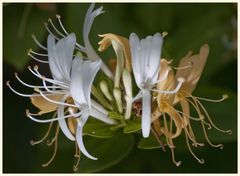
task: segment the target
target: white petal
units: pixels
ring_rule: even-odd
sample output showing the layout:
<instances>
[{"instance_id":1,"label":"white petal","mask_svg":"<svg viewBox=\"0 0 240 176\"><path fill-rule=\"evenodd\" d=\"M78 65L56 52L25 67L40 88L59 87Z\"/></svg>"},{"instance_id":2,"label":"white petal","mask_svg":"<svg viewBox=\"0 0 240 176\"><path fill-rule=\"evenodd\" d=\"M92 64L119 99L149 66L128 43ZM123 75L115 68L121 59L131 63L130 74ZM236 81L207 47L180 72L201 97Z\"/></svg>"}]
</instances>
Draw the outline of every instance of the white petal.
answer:
<instances>
[{"instance_id":1,"label":"white petal","mask_svg":"<svg viewBox=\"0 0 240 176\"><path fill-rule=\"evenodd\" d=\"M99 104L99 103L92 99L91 98L91 103L92 107L93 107L102 113L106 115L109 113Z\"/></svg>"},{"instance_id":2,"label":"white petal","mask_svg":"<svg viewBox=\"0 0 240 176\"><path fill-rule=\"evenodd\" d=\"M77 124L76 136L76 140L80 150L82 154L83 154L87 157L93 160L97 160L98 159L94 157L88 153L84 145L83 140L83 127L86 122L88 118L88 114L84 113L86 114L83 114Z\"/></svg>"},{"instance_id":3,"label":"white petal","mask_svg":"<svg viewBox=\"0 0 240 176\"><path fill-rule=\"evenodd\" d=\"M151 95L150 91L146 90L143 90L142 108L142 123L141 121L142 131L143 137L145 138L149 137L151 125Z\"/></svg>"},{"instance_id":4,"label":"white petal","mask_svg":"<svg viewBox=\"0 0 240 176\"><path fill-rule=\"evenodd\" d=\"M160 68L161 52L163 42L163 38L161 34L160 33L156 33L153 37L151 42L150 57L149 61L150 69L149 77L152 78L154 78L157 73L157 76ZM157 80L152 80L155 81Z\"/></svg>"},{"instance_id":5,"label":"white petal","mask_svg":"<svg viewBox=\"0 0 240 176\"><path fill-rule=\"evenodd\" d=\"M105 12L101 10L104 8L102 7L101 7L93 11L95 5L96 4L92 3L89 8L86 14L84 22L83 33L84 44L86 49L86 53L89 59L94 61L98 60L102 60L101 59L95 51L92 46L89 40L89 34L93 23L95 18L99 15ZM107 66L102 62L101 68L102 70L108 77L113 78L113 76L111 72Z\"/></svg>"},{"instance_id":6,"label":"white petal","mask_svg":"<svg viewBox=\"0 0 240 176\"><path fill-rule=\"evenodd\" d=\"M52 72L53 78L59 81L61 81L65 83L69 83L70 79L70 73L71 65L73 57L73 52L75 47L76 39L75 34L72 33L66 37L59 40L55 45L55 41L52 35L49 35L48 38L48 48L49 64L51 72Z\"/></svg>"},{"instance_id":7,"label":"white petal","mask_svg":"<svg viewBox=\"0 0 240 176\"><path fill-rule=\"evenodd\" d=\"M64 133L66 137L72 141L75 141L75 138L70 131L66 122L65 119L59 119L58 121L61 129L63 133ZM57 111L58 113L58 117L63 117L64 115L64 105L58 105ZM62 97L60 101L60 102L64 103L62 102L66 102L65 101L68 96L69 95L66 95Z\"/></svg>"},{"instance_id":8,"label":"white petal","mask_svg":"<svg viewBox=\"0 0 240 176\"><path fill-rule=\"evenodd\" d=\"M108 124L115 124L116 122L112 119L111 119L105 114L97 110L96 108L92 107L91 112L90 110L90 115L95 118Z\"/></svg>"},{"instance_id":9,"label":"white petal","mask_svg":"<svg viewBox=\"0 0 240 176\"><path fill-rule=\"evenodd\" d=\"M91 103L90 96L92 84L95 77L100 68L101 64L101 60L93 62L91 61L83 61L81 58L77 57L73 60L72 67L71 76L70 91L73 98L77 103L78 105L82 105L83 104L88 105L88 108L91 109Z\"/></svg>"},{"instance_id":10,"label":"white petal","mask_svg":"<svg viewBox=\"0 0 240 176\"><path fill-rule=\"evenodd\" d=\"M142 81L141 74L142 76L142 69L141 64L139 60L140 54L140 45L138 36L134 33L131 33L129 39L130 49L131 51L132 65L133 70L136 83L137 83L137 84L139 88Z\"/></svg>"}]
</instances>

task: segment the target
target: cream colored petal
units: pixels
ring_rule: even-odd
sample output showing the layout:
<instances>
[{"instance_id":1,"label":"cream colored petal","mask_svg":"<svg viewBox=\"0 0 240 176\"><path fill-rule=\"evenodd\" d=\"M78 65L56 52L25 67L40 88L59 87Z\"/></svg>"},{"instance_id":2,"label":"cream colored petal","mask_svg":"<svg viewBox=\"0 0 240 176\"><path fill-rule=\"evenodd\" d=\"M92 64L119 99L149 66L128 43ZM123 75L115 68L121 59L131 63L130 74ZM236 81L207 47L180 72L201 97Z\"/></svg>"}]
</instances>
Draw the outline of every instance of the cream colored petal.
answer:
<instances>
[{"instance_id":1,"label":"cream colored petal","mask_svg":"<svg viewBox=\"0 0 240 176\"><path fill-rule=\"evenodd\" d=\"M108 47L112 45L112 41L115 41L118 45L118 47L122 50L123 50L125 61L125 67L130 73L131 69L131 58L129 42L127 38L114 34L110 33L106 34L99 35L99 36L104 38L98 43L100 45L98 49L99 51L103 51L107 49Z\"/></svg>"},{"instance_id":2,"label":"cream colored petal","mask_svg":"<svg viewBox=\"0 0 240 176\"><path fill-rule=\"evenodd\" d=\"M165 107L164 112L169 115L170 118L172 118L176 128L175 132L172 134L170 134L166 127L162 127L161 129L162 133L164 133L168 138L172 138L172 139L177 137L181 134L182 130L182 125L181 118L180 120L178 114L169 107Z\"/></svg>"},{"instance_id":3,"label":"cream colored petal","mask_svg":"<svg viewBox=\"0 0 240 176\"><path fill-rule=\"evenodd\" d=\"M68 118L67 121L70 132L75 135L76 134L76 130L77 120L76 118Z\"/></svg>"},{"instance_id":4,"label":"cream colored petal","mask_svg":"<svg viewBox=\"0 0 240 176\"><path fill-rule=\"evenodd\" d=\"M181 89L186 91L190 93L192 93L196 86L200 78L207 60L208 55L210 50L208 45L206 44L204 44L200 49L199 54L191 55L191 52L186 55L186 56L182 58L180 62L179 67L185 67L192 64L192 67L184 69L181 69L177 70L176 74L176 78L182 77L186 79L186 80Z\"/></svg>"},{"instance_id":5,"label":"cream colored petal","mask_svg":"<svg viewBox=\"0 0 240 176\"><path fill-rule=\"evenodd\" d=\"M37 113L40 115L54 111L57 109L57 104L55 104L46 100L46 99L41 96L32 96L31 98L30 96L31 102L32 104L37 107L40 111ZM62 97L64 95L50 95L52 96L48 96L46 97L50 98L55 101L59 101Z\"/></svg>"},{"instance_id":6,"label":"cream colored petal","mask_svg":"<svg viewBox=\"0 0 240 176\"><path fill-rule=\"evenodd\" d=\"M175 80L174 73L170 67L168 61L164 59L161 60L160 69L159 78L160 80L162 75L163 76L168 69L170 70L168 74L167 78L157 84L157 90L161 91L172 90L174 89L176 84ZM175 96L174 94L167 94L159 93L157 97L157 102L160 109L161 109L161 102L164 101L169 102L167 103L172 104Z\"/></svg>"}]
</instances>

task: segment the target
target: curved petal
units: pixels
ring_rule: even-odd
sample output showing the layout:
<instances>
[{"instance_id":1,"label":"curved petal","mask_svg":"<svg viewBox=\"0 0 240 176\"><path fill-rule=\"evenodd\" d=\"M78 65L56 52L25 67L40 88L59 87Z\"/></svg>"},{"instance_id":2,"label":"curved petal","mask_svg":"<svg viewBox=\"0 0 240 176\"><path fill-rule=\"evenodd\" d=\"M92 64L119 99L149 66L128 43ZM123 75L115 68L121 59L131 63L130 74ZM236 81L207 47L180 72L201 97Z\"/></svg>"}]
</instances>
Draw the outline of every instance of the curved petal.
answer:
<instances>
[{"instance_id":1,"label":"curved petal","mask_svg":"<svg viewBox=\"0 0 240 176\"><path fill-rule=\"evenodd\" d=\"M98 159L94 157L88 153L84 145L83 140L83 127L85 124L89 116L89 114L88 113L84 113L84 115L83 113L80 119L77 123L76 138L77 143L79 148L81 152L82 153L87 157L93 160L97 160Z\"/></svg>"},{"instance_id":2,"label":"curved petal","mask_svg":"<svg viewBox=\"0 0 240 176\"><path fill-rule=\"evenodd\" d=\"M49 63L50 69L54 79L65 83L69 83L70 79L70 72L73 55L73 53L75 46L76 41L76 37L74 33L71 33L71 34L64 38L63 38L60 40L55 44L55 40L53 36L50 34L48 37L48 53Z\"/></svg>"},{"instance_id":3,"label":"curved petal","mask_svg":"<svg viewBox=\"0 0 240 176\"><path fill-rule=\"evenodd\" d=\"M95 18L99 15L105 12L101 10L104 8L102 6L99 8L93 11L95 5L96 4L92 3L89 8L86 14L84 22L83 36L84 44L86 49L86 53L89 59L94 61L98 60L102 60L101 59L97 54L93 48L89 40L89 35L91 28L91 27L93 23ZM111 72L107 66L102 62L101 68L102 70L108 77L113 78L113 76Z\"/></svg>"},{"instance_id":4,"label":"curved petal","mask_svg":"<svg viewBox=\"0 0 240 176\"><path fill-rule=\"evenodd\" d=\"M77 57L73 60L72 67L71 76L70 91L73 98L76 103L80 106L83 104L87 105L90 110L91 108L91 101L90 97L91 89L92 84L95 77L100 68L101 64L101 60L95 61L96 62L88 61L83 61L82 58L78 57Z\"/></svg>"},{"instance_id":5,"label":"curved petal","mask_svg":"<svg viewBox=\"0 0 240 176\"><path fill-rule=\"evenodd\" d=\"M95 118L108 124L116 124L116 121L112 119L111 119L105 114L99 111L93 107L90 112L90 115Z\"/></svg>"},{"instance_id":6,"label":"curved petal","mask_svg":"<svg viewBox=\"0 0 240 176\"><path fill-rule=\"evenodd\" d=\"M61 129L63 133L64 133L66 137L72 141L75 141L75 137L73 135L70 131L66 122L65 119L59 119L58 121ZM63 117L64 115L64 105L58 105L57 114L58 112L58 117ZM60 102L63 102L61 103L65 102L66 98L70 95L65 95L61 98Z\"/></svg>"}]
</instances>

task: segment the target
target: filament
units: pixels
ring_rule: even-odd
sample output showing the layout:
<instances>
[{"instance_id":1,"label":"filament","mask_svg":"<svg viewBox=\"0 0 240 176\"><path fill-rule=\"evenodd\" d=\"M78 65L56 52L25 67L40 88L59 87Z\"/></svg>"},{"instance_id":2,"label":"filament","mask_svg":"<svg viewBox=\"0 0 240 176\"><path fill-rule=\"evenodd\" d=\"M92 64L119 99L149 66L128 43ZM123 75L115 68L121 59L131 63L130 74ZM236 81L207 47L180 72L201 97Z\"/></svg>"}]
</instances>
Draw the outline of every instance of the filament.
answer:
<instances>
[{"instance_id":1,"label":"filament","mask_svg":"<svg viewBox=\"0 0 240 176\"><path fill-rule=\"evenodd\" d=\"M184 126L185 133L185 137L187 146L189 150L192 155L200 164L204 164L205 160L204 162L204 159L199 159L193 152L189 143L188 137L186 132L186 128Z\"/></svg>"},{"instance_id":2,"label":"filament","mask_svg":"<svg viewBox=\"0 0 240 176\"><path fill-rule=\"evenodd\" d=\"M48 61L42 60L37 58L30 53L30 51L28 51L27 55L28 53L28 57L29 56L33 59L39 62L44 63L50 63Z\"/></svg>"},{"instance_id":3,"label":"filament","mask_svg":"<svg viewBox=\"0 0 240 176\"><path fill-rule=\"evenodd\" d=\"M199 100L201 100L211 102L215 102L215 103L224 101L225 100L229 97L228 96L227 94L223 94L221 99L215 99L217 100L211 99L209 99L200 97L192 96L192 95L188 97L193 97Z\"/></svg>"},{"instance_id":4,"label":"filament","mask_svg":"<svg viewBox=\"0 0 240 176\"><path fill-rule=\"evenodd\" d=\"M178 70L190 68L193 66L193 62L191 61L188 62L189 65L188 65L181 67L173 67L172 65L172 68Z\"/></svg>"},{"instance_id":5,"label":"filament","mask_svg":"<svg viewBox=\"0 0 240 176\"><path fill-rule=\"evenodd\" d=\"M48 20L49 22L57 33L62 37L65 37L65 35L60 32L55 26L52 21L50 17Z\"/></svg>"},{"instance_id":6,"label":"filament","mask_svg":"<svg viewBox=\"0 0 240 176\"><path fill-rule=\"evenodd\" d=\"M49 33L50 34L57 40L61 40L56 36L54 35L48 27L48 24L46 23L44 23L44 25L46 29Z\"/></svg>"},{"instance_id":7,"label":"filament","mask_svg":"<svg viewBox=\"0 0 240 176\"><path fill-rule=\"evenodd\" d=\"M31 140L30 142L31 146L32 144L33 146L43 142L47 137L48 137L53 125L53 123L52 121L49 125L48 129L44 136L39 140L37 141ZM56 111L53 116L54 119L56 116Z\"/></svg>"},{"instance_id":8,"label":"filament","mask_svg":"<svg viewBox=\"0 0 240 176\"><path fill-rule=\"evenodd\" d=\"M71 114L60 117L50 119L42 120L34 118L33 115L40 115L38 114L34 114L30 113L28 109L26 111L26 115L32 120L39 123L47 123L57 121L63 119L65 119L71 117L77 117L81 115L81 114L85 112L85 110L82 111L73 115Z\"/></svg>"},{"instance_id":9,"label":"filament","mask_svg":"<svg viewBox=\"0 0 240 176\"><path fill-rule=\"evenodd\" d=\"M32 34L32 37L34 41L38 46L44 50L47 50L47 48L40 43L36 38L34 34Z\"/></svg>"},{"instance_id":10,"label":"filament","mask_svg":"<svg viewBox=\"0 0 240 176\"><path fill-rule=\"evenodd\" d=\"M29 49L29 52L36 55L41 56L47 57L48 55L49 54L38 53L34 51L31 49Z\"/></svg>"},{"instance_id":11,"label":"filament","mask_svg":"<svg viewBox=\"0 0 240 176\"><path fill-rule=\"evenodd\" d=\"M185 80L182 78L178 78L178 83L175 89L170 91L164 90L164 91L153 89L149 89L152 91L165 94L174 94L178 92L182 85Z\"/></svg>"},{"instance_id":12,"label":"filament","mask_svg":"<svg viewBox=\"0 0 240 176\"><path fill-rule=\"evenodd\" d=\"M59 129L59 125L57 125L56 134L55 132L55 137L53 138L55 143L54 147L54 151L51 158L50 157L49 161L43 164L42 163L42 167L46 167L52 162L56 155L58 146L58 141Z\"/></svg>"},{"instance_id":13,"label":"filament","mask_svg":"<svg viewBox=\"0 0 240 176\"><path fill-rule=\"evenodd\" d=\"M200 106L206 115L211 125L217 130L221 132L231 134L232 132L232 130L223 130L217 127L213 122L210 117L208 113L204 107L201 103L197 98L194 98L196 101Z\"/></svg>"},{"instance_id":14,"label":"filament","mask_svg":"<svg viewBox=\"0 0 240 176\"><path fill-rule=\"evenodd\" d=\"M11 91L20 96L25 97L29 97L38 96L40 95L29 94L25 94L18 92L14 89L11 87L10 82L11 81L7 81L6 84L10 89Z\"/></svg>"},{"instance_id":15,"label":"filament","mask_svg":"<svg viewBox=\"0 0 240 176\"><path fill-rule=\"evenodd\" d=\"M218 148L223 149L223 145L222 144L218 144L216 145L212 143L209 139L206 131L205 126L202 120L201 123L203 129L204 135L209 145L213 147L220 147ZM193 100L195 103L196 105L197 103L197 99L193 98ZM201 114L198 115L201 116ZM199 105L201 105L200 103ZM199 111L198 112L199 114Z\"/></svg>"},{"instance_id":16,"label":"filament","mask_svg":"<svg viewBox=\"0 0 240 176\"><path fill-rule=\"evenodd\" d=\"M166 150L163 143L160 139L158 135L152 127L151 126L151 131L155 137L160 146L165 153L166 151Z\"/></svg>"},{"instance_id":17,"label":"filament","mask_svg":"<svg viewBox=\"0 0 240 176\"><path fill-rule=\"evenodd\" d=\"M172 160L173 162L177 167L181 165L181 161L176 161L175 159L174 148L170 148L171 152Z\"/></svg>"},{"instance_id":18,"label":"filament","mask_svg":"<svg viewBox=\"0 0 240 176\"><path fill-rule=\"evenodd\" d=\"M69 34L65 29L61 21L61 16L60 15L56 15L57 18L60 25L62 29L66 35L70 35ZM64 36L64 35L63 34L63 36Z\"/></svg>"},{"instance_id":19,"label":"filament","mask_svg":"<svg viewBox=\"0 0 240 176\"><path fill-rule=\"evenodd\" d=\"M42 91L38 89L35 89L35 91L39 92L42 97L50 102L61 105L73 107L79 107L73 104L65 103L64 103L57 101L51 99L44 95Z\"/></svg>"},{"instance_id":20,"label":"filament","mask_svg":"<svg viewBox=\"0 0 240 176\"><path fill-rule=\"evenodd\" d=\"M74 157L77 158L77 162L74 164L73 169L74 171L78 171L78 167L80 162L81 157L81 153L76 142L75 143L75 153Z\"/></svg>"}]
</instances>

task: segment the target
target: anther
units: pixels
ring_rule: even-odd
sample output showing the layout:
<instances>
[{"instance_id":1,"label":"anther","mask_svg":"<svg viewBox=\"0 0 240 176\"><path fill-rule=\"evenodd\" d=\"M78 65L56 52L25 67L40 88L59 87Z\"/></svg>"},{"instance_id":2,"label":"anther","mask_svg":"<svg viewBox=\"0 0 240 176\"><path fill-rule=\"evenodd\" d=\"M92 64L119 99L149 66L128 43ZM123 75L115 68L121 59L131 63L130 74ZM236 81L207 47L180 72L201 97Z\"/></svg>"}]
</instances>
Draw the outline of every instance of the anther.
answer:
<instances>
[{"instance_id":1,"label":"anther","mask_svg":"<svg viewBox=\"0 0 240 176\"><path fill-rule=\"evenodd\" d=\"M10 82L11 81L6 81L6 85L9 86Z\"/></svg>"},{"instance_id":2,"label":"anther","mask_svg":"<svg viewBox=\"0 0 240 176\"><path fill-rule=\"evenodd\" d=\"M200 159L197 161L201 164L204 164L205 162L205 160L204 159Z\"/></svg>"},{"instance_id":3,"label":"anther","mask_svg":"<svg viewBox=\"0 0 240 176\"><path fill-rule=\"evenodd\" d=\"M35 65L34 68L34 70L38 70L39 66L38 68L38 65Z\"/></svg>"},{"instance_id":4,"label":"anther","mask_svg":"<svg viewBox=\"0 0 240 176\"><path fill-rule=\"evenodd\" d=\"M165 31L162 33L163 38L169 34L167 33L169 32Z\"/></svg>"},{"instance_id":5,"label":"anther","mask_svg":"<svg viewBox=\"0 0 240 176\"><path fill-rule=\"evenodd\" d=\"M227 94L223 94L222 97L222 99L225 99L223 100L228 99L228 95Z\"/></svg>"},{"instance_id":6,"label":"anther","mask_svg":"<svg viewBox=\"0 0 240 176\"><path fill-rule=\"evenodd\" d=\"M56 18L60 19L62 17L58 14L56 14Z\"/></svg>"}]
</instances>

